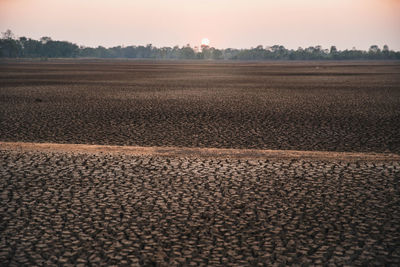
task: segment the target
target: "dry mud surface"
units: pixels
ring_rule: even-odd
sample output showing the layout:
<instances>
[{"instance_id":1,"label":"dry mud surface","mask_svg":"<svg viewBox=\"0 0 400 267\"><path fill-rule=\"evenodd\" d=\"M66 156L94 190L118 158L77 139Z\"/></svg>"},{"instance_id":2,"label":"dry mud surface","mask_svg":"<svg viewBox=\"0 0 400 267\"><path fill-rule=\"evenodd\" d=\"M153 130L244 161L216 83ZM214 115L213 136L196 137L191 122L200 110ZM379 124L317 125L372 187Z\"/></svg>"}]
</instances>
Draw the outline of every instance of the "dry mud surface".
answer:
<instances>
[{"instance_id":1,"label":"dry mud surface","mask_svg":"<svg viewBox=\"0 0 400 267\"><path fill-rule=\"evenodd\" d=\"M85 265L106 266L114 264L123 265L179 265L248 266L277 264L320 265L327 263L342 265L400 265L400 196L399 191L400 161L362 162L268 159L227 159L139 156L120 154L83 154L79 153L0 150L1 233L0 262L5 265Z\"/></svg>"},{"instance_id":2,"label":"dry mud surface","mask_svg":"<svg viewBox=\"0 0 400 267\"><path fill-rule=\"evenodd\" d=\"M55 265L108 266L113 265L204 266L309 265L400 265L400 64L396 62L282 62L278 63L212 62L182 62L58 60L49 62L0 61L0 265L12 266Z\"/></svg>"},{"instance_id":3,"label":"dry mud surface","mask_svg":"<svg viewBox=\"0 0 400 267\"><path fill-rule=\"evenodd\" d=\"M0 141L7 141L97 144L122 145L239 148L363 152L400 152L400 64L396 62L283 62L277 63L213 62L91 61L58 60L53 62L3 62L0 66Z\"/></svg>"}]
</instances>

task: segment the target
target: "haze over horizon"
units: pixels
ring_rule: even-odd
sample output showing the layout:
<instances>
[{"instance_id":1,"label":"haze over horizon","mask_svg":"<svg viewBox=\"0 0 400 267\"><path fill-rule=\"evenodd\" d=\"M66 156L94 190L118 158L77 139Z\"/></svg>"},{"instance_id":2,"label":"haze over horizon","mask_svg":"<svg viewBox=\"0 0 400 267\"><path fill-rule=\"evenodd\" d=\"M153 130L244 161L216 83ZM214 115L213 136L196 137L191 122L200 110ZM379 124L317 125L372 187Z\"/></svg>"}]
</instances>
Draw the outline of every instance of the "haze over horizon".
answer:
<instances>
[{"instance_id":1,"label":"haze over horizon","mask_svg":"<svg viewBox=\"0 0 400 267\"><path fill-rule=\"evenodd\" d=\"M349 49L354 48L366 50L373 44L381 47L386 43L390 49L400 51L400 0L328 0L324 1L312 0L289 0L273 1L251 0L204 0L200 1L186 0L141 0L137 1L121 0L68 0L0 0L0 32L11 29L17 37L24 36L37 39L46 35L56 40L65 40L81 45L96 47L100 45L107 47L122 45L141 45L152 44L157 47L189 44L193 46L199 46L203 38L209 38L211 46L218 48L246 48L279 44L291 49L320 45L326 49L335 44L338 49Z\"/></svg>"}]
</instances>

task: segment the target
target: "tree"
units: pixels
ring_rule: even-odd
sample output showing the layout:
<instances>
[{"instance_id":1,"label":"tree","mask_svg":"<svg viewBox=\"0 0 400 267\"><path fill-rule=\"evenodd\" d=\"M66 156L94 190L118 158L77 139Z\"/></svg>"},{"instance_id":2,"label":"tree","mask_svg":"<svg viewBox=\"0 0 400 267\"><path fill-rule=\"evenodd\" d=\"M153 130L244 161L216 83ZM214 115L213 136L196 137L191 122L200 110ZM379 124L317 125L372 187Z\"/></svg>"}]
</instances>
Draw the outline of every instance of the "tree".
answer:
<instances>
[{"instance_id":1,"label":"tree","mask_svg":"<svg viewBox=\"0 0 400 267\"><path fill-rule=\"evenodd\" d=\"M42 44L46 44L48 42L52 41L51 37L49 37L43 36L45 37L41 37L40 40Z\"/></svg>"},{"instance_id":2,"label":"tree","mask_svg":"<svg viewBox=\"0 0 400 267\"><path fill-rule=\"evenodd\" d=\"M376 53L380 52L380 50L378 46L376 45L371 45L369 49L369 53Z\"/></svg>"},{"instance_id":3,"label":"tree","mask_svg":"<svg viewBox=\"0 0 400 267\"><path fill-rule=\"evenodd\" d=\"M223 59L223 55L221 51L221 50L213 48L211 49L212 53L212 59L218 60Z\"/></svg>"},{"instance_id":4,"label":"tree","mask_svg":"<svg viewBox=\"0 0 400 267\"><path fill-rule=\"evenodd\" d=\"M2 39L6 39L11 40L9 39L14 39L15 36L14 35L10 29L8 29L4 32L2 32Z\"/></svg>"},{"instance_id":5,"label":"tree","mask_svg":"<svg viewBox=\"0 0 400 267\"><path fill-rule=\"evenodd\" d=\"M22 54L22 48L19 41L14 39L14 35L11 30L10 31L9 29L4 32L2 32L2 39L0 39L0 57L11 57L9 58L16 57L20 57Z\"/></svg>"},{"instance_id":6,"label":"tree","mask_svg":"<svg viewBox=\"0 0 400 267\"><path fill-rule=\"evenodd\" d=\"M189 44L187 45L181 49L180 54L180 58L185 59L194 59L195 57L195 53L193 49L191 48Z\"/></svg>"},{"instance_id":7,"label":"tree","mask_svg":"<svg viewBox=\"0 0 400 267\"><path fill-rule=\"evenodd\" d=\"M312 46L304 49L300 47L296 50L288 49L281 45L265 46L259 45L253 48L247 49L217 49L213 47L203 46L201 51L188 45L181 47L178 46L157 48L149 44L145 46L118 46L107 48L100 46L96 48L85 47L83 46L79 47L75 44L65 41L55 41L46 36L36 40L25 37L20 37L17 40L11 30L7 30L1 33L0 44L0 57L29 57L33 58L38 57L87 57L110 58L145 58L168 59L212 59L216 60L220 59L235 60L319 60L334 59L338 60L383 59L400 59L400 52L391 51L387 45L383 46L382 50L376 45L372 45L368 51L358 50L355 48L349 50L339 51L335 46L331 46L330 49L323 49L322 46Z\"/></svg>"},{"instance_id":8,"label":"tree","mask_svg":"<svg viewBox=\"0 0 400 267\"><path fill-rule=\"evenodd\" d=\"M383 47L383 52L389 52L389 48L388 45L385 44Z\"/></svg>"}]
</instances>

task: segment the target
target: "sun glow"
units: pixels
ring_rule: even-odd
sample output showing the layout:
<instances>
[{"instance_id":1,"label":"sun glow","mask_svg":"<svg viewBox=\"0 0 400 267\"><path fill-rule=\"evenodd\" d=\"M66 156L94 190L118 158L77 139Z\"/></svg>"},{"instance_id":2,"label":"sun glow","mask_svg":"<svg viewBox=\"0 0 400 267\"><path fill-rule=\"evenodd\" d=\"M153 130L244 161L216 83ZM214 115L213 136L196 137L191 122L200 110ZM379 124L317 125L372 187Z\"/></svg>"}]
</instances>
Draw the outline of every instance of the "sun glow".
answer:
<instances>
[{"instance_id":1,"label":"sun glow","mask_svg":"<svg viewBox=\"0 0 400 267\"><path fill-rule=\"evenodd\" d=\"M203 38L201 41L201 45L204 46L209 46L210 42L211 41L207 38Z\"/></svg>"}]
</instances>

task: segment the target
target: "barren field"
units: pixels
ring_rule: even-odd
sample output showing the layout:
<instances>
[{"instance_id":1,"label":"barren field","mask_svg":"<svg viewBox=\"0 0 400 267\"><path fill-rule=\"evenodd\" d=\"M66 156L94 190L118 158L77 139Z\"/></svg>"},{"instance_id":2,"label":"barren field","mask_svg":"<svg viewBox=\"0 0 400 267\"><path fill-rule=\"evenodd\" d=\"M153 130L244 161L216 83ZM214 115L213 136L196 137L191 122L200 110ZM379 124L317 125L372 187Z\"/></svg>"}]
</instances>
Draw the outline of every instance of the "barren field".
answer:
<instances>
[{"instance_id":1,"label":"barren field","mask_svg":"<svg viewBox=\"0 0 400 267\"><path fill-rule=\"evenodd\" d=\"M0 67L0 266L108 266L113 265L186 266L353 265L400 266L400 62L282 62L278 63L139 61L56 60L51 62L2 61Z\"/></svg>"},{"instance_id":2,"label":"barren field","mask_svg":"<svg viewBox=\"0 0 400 267\"><path fill-rule=\"evenodd\" d=\"M279 264L317 265L321 264L395 266L400 265L400 205L399 185L400 167L399 162L361 163L309 160L266 160L183 158L142 156L0 151L0 183L2 206L0 261L6 265L103 265L131 265L249 266Z\"/></svg>"},{"instance_id":3,"label":"barren field","mask_svg":"<svg viewBox=\"0 0 400 267\"><path fill-rule=\"evenodd\" d=\"M361 152L400 152L400 62L327 62L231 63L124 61L79 61L67 60L51 62L3 62L0 67L0 141L11 141L156 146L276 149Z\"/></svg>"}]
</instances>

